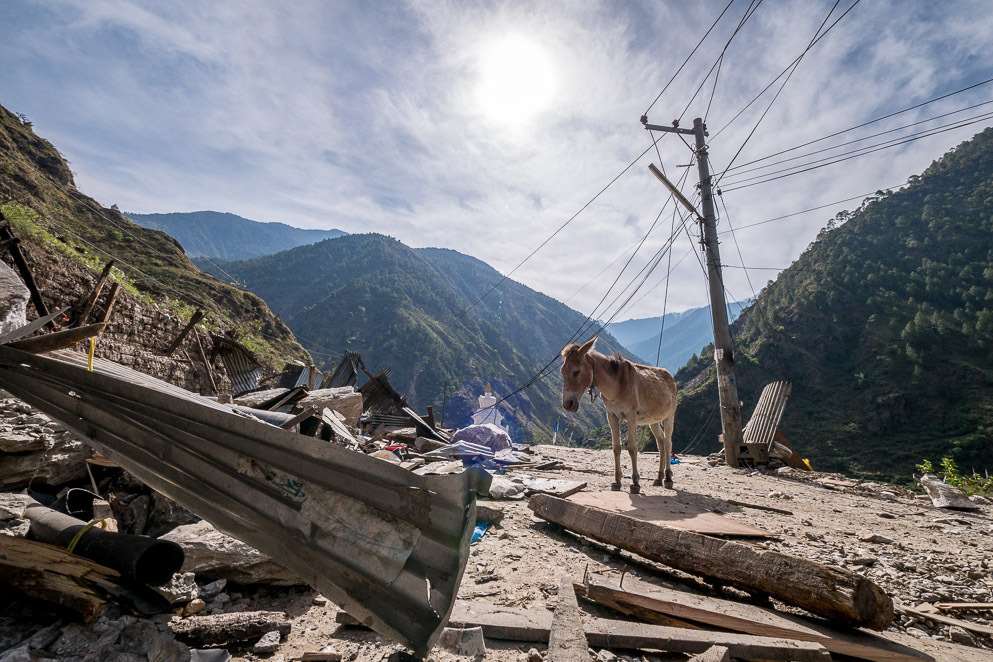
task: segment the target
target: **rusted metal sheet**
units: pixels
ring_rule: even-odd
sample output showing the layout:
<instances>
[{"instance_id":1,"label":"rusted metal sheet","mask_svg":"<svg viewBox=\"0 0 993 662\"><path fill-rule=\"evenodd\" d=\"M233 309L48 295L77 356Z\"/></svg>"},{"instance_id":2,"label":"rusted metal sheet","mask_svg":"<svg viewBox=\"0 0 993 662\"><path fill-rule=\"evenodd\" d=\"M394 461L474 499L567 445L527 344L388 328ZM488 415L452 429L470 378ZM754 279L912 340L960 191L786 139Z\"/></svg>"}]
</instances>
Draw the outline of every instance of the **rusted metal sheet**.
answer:
<instances>
[{"instance_id":1,"label":"rusted metal sheet","mask_svg":"<svg viewBox=\"0 0 993 662\"><path fill-rule=\"evenodd\" d=\"M743 435L745 444L760 444L771 448L775 434L780 422L788 399L791 393L791 384L787 381L777 381L769 384L764 388L750 420L747 425Z\"/></svg>"},{"instance_id":2,"label":"rusted metal sheet","mask_svg":"<svg viewBox=\"0 0 993 662\"><path fill-rule=\"evenodd\" d=\"M263 368L253 353L240 343L230 338L211 333L211 338L213 342L213 356L219 355L224 363L225 369L232 384L232 396L235 397L257 389L263 373Z\"/></svg>"},{"instance_id":3,"label":"rusted metal sheet","mask_svg":"<svg viewBox=\"0 0 993 662\"><path fill-rule=\"evenodd\" d=\"M369 379L359 390L363 397L364 411L382 414L390 414L400 416L405 416L404 409L407 405L405 397L396 391L388 380L390 370L388 369L369 377Z\"/></svg>"},{"instance_id":4,"label":"rusted metal sheet","mask_svg":"<svg viewBox=\"0 0 993 662\"><path fill-rule=\"evenodd\" d=\"M447 476L419 476L387 462L287 431L237 413L229 407L108 361L96 359L93 373L85 369L85 356L71 351L40 356L0 346L0 385L89 440L96 449L158 491L188 507L220 529L270 555L365 624L425 655L448 619L463 572L475 518L476 492L488 489L489 476L478 469Z\"/></svg>"},{"instance_id":5,"label":"rusted metal sheet","mask_svg":"<svg viewBox=\"0 0 993 662\"><path fill-rule=\"evenodd\" d=\"M321 389L345 386L352 386L356 385L359 370L362 363L361 357L358 353L350 352L346 352L342 359L335 369L331 374L326 376L320 386Z\"/></svg>"}]
</instances>

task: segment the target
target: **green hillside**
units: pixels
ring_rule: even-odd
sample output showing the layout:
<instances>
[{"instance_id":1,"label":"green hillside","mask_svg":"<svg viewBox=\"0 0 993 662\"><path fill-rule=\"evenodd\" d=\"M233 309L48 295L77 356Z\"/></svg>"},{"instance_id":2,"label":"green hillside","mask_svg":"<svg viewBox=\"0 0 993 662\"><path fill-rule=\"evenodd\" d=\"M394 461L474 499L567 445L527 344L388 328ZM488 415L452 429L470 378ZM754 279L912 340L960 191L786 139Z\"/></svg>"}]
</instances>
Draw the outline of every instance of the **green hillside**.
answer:
<instances>
[{"instance_id":1,"label":"green hillside","mask_svg":"<svg viewBox=\"0 0 993 662\"><path fill-rule=\"evenodd\" d=\"M213 211L199 211L182 213L126 214L130 219L141 226L165 232L177 240L190 256L236 260L249 259L332 238L339 237L347 233L336 229L303 229L276 222L259 222L233 214Z\"/></svg>"},{"instance_id":2,"label":"green hillside","mask_svg":"<svg viewBox=\"0 0 993 662\"><path fill-rule=\"evenodd\" d=\"M317 357L331 364L346 350L360 352L370 369L392 368L391 382L419 408L432 404L439 408L448 393L445 422L453 426L467 423L485 384L490 382L498 395L509 393L555 356L585 317L555 300L509 280L477 307L473 305L479 295L501 275L483 262L449 249L412 249L394 239L374 234L345 236L254 260L221 265L251 290L263 297ZM561 413L557 365L553 375L505 403L519 439L546 439ZM590 429L603 423L600 407L586 407L575 417L562 415L561 429L583 443ZM607 335L599 346L605 351L621 351L621 347Z\"/></svg>"},{"instance_id":3,"label":"green hillside","mask_svg":"<svg viewBox=\"0 0 993 662\"><path fill-rule=\"evenodd\" d=\"M793 393L782 426L796 448L812 459L815 468L907 479L920 459L951 455L964 471L992 469L993 429L993 129L987 129L943 156L901 190L868 198L855 212L838 214L794 264L780 275L734 325L740 393L748 416L764 383L781 377L793 381ZM708 450L716 447L717 416L710 416L716 399L712 361L697 359L677 373L683 394L676 426L677 449L710 419L703 436ZM710 357L710 347L700 355Z\"/></svg>"},{"instance_id":4,"label":"green hillside","mask_svg":"<svg viewBox=\"0 0 993 662\"><path fill-rule=\"evenodd\" d=\"M73 176L66 161L51 143L35 134L31 126L0 105L0 210L10 222L32 260L68 259L80 268L99 272L111 254L117 258L120 270L114 274L127 291L154 306L162 306L185 318L199 305L208 313L206 324L216 330L236 330L242 340L258 352L262 359L274 367L291 358L301 358L306 355L287 327L278 320L259 297L222 282L196 268L175 240L165 233L139 227L114 208L106 208L76 189Z\"/></svg>"}]
</instances>

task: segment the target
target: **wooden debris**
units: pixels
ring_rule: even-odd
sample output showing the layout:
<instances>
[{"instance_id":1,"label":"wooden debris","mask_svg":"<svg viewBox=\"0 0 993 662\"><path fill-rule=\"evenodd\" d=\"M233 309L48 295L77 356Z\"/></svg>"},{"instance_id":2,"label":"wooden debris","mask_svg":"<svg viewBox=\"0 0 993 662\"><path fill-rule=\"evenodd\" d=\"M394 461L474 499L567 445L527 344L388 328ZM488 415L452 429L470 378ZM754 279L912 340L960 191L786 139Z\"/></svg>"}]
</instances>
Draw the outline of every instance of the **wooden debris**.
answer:
<instances>
[{"instance_id":1,"label":"wooden debris","mask_svg":"<svg viewBox=\"0 0 993 662\"><path fill-rule=\"evenodd\" d=\"M704 508L682 502L674 495L645 495L611 491L583 493L569 498L570 502L624 515L648 523L680 529L702 534L718 536L763 538L772 537L768 532L706 510Z\"/></svg>"},{"instance_id":2,"label":"wooden debris","mask_svg":"<svg viewBox=\"0 0 993 662\"><path fill-rule=\"evenodd\" d=\"M883 630L893 621L893 601L871 580L844 569L831 567L773 551L764 551L742 544L647 522L544 495L532 496L529 506L538 516L575 532L681 570L753 591L766 593L785 602L837 622Z\"/></svg>"},{"instance_id":3,"label":"wooden debris","mask_svg":"<svg viewBox=\"0 0 993 662\"><path fill-rule=\"evenodd\" d=\"M88 321L91 314L106 282L109 278L115 261L111 260L106 263L91 292L77 303L78 313L75 319L73 326L79 326L83 325Z\"/></svg>"},{"instance_id":4,"label":"wooden debris","mask_svg":"<svg viewBox=\"0 0 993 662\"><path fill-rule=\"evenodd\" d=\"M731 662L731 655L729 649L723 646L713 646L703 653L691 657L687 662Z\"/></svg>"},{"instance_id":5,"label":"wooden debris","mask_svg":"<svg viewBox=\"0 0 993 662\"><path fill-rule=\"evenodd\" d=\"M821 622L806 619L753 605L652 585L629 576L624 581L624 591L616 586L590 582L575 585L576 593L585 599L648 623L673 626L673 621L684 622L686 627L704 627L755 635L816 642L835 654L879 662L912 662L921 659L916 652L883 638L864 631L834 629Z\"/></svg>"},{"instance_id":6,"label":"wooden debris","mask_svg":"<svg viewBox=\"0 0 993 662\"><path fill-rule=\"evenodd\" d=\"M89 560L69 553L60 547L12 536L0 535L0 584L40 600L65 607L79 614L84 622L92 622L103 612L110 587L121 577L118 572Z\"/></svg>"},{"instance_id":7,"label":"wooden debris","mask_svg":"<svg viewBox=\"0 0 993 662\"><path fill-rule=\"evenodd\" d=\"M559 479L553 479L537 477L523 477L518 480L522 482L527 489L529 494L545 494L563 498L570 496L579 492L587 487L587 481L578 481Z\"/></svg>"},{"instance_id":8,"label":"wooden debris","mask_svg":"<svg viewBox=\"0 0 993 662\"><path fill-rule=\"evenodd\" d=\"M176 338L164 352L164 356L169 356L180 346L187 336L200 321L206 316L202 309L197 309L191 317L189 321Z\"/></svg>"},{"instance_id":9,"label":"wooden debris","mask_svg":"<svg viewBox=\"0 0 993 662\"><path fill-rule=\"evenodd\" d=\"M941 480L933 474L926 474L920 478L920 483L927 492L934 506L938 508L968 511L980 510L980 506L970 501L963 492Z\"/></svg>"},{"instance_id":10,"label":"wooden debris","mask_svg":"<svg viewBox=\"0 0 993 662\"><path fill-rule=\"evenodd\" d=\"M727 503L741 507L766 511L791 516L795 515L792 511L784 509L762 505L750 503L733 499L722 499Z\"/></svg>"},{"instance_id":11,"label":"wooden debris","mask_svg":"<svg viewBox=\"0 0 993 662\"><path fill-rule=\"evenodd\" d=\"M39 317L31 322L9 332L0 337L0 344L7 344L24 337L28 336L52 322L69 311L71 307L66 306L43 317Z\"/></svg>"},{"instance_id":12,"label":"wooden debris","mask_svg":"<svg viewBox=\"0 0 993 662\"><path fill-rule=\"evenodd\" d=\"M314 416L317 412L311 407L305 407L301 412L295 415L280 426L284 429L291 430L304 421Z\"/></svg>"},{"instance_id":13,"label":"wooden debris","mask_svg":"<svg viewBox=\"0 0 993 662\"><path fill-rule=\"evenodd\" d=\"M567 574L561 579L557 603L551 623L547 655L545 659L549 662L588 662L590 658L587 643L572 581Z\"/></svg>"},{"instance_id":14,"label":"wooden debris","mask_svg":"<svg viewBox=\"0 0 993 662\"><path fill-rule=\"evenodd\" d=\"M278 631L283 635L288 634L292 626L289 618L284 612L260 611L215 614L206 616L193 616L185 618L174 618L169 623L169 627L176 637L189 644L198 645L218 645L237 642L256 640L268 632Z\"/></svg>"},{"instance_id":15,"label":"wooden debris","mask_svg":"<svg viewBox=\"0 0 993 662\"><path fill-rule=\"evenodd\" d=\"M940 614L930 603L913 608L904 606L899 609L905 613L915 617L927 619L932 621L949 625L958 626L969 631L988 636L993 636L993 627L963 620Z\"/></svg>"},{"instance_id":16,"label":"wooden debris","mask_svg":"<svg viewBox=\"0 0 993 662\"><path fill-rule=\"evenodd\" d=\"M993 603L936 603L932 606L941 611L975 610L982 611L993 611Z\"/></svg>"},{"instance_id":17,"label":"wooden debris","mask_svg":"<svg viewBox=\"0 0 993 662\"><path fill-rule=\"evenodd\" d=\"M297 658L290 658L304 662L341 662L342 658L340 653L328 651L321 651L319 652L305 652Z\"/></svg>"},{"instance_id":18,"label":"wooden debris","mask_svg":"<svg viewBox=\"0 0 993 662\"><path fill-rule=\"evenodd\" d=\"M7 222L1 210L0 212L0 239L3 243L3 247L8 251L24 283L29 291L30 297L39 318L48 316L49 312L26 259L20 249L18 238L14 236L11 226Z\"/></svg>"},{"instance_id":19,"label":"wooden debris","mask_svg":"<svg viewBox=\"0 0 993 662\"><path fill-rule=\"evenodd\" d=\"M11 347L24 351L37 354L63 349L70 347L81 341L101 334L107 326L106 321L54 332L38 336L34 336L10 343Z\"/></svg>"},{"instance_id":20,"label":"wooden debris","mask_svg":"<svg viewBox=\"0 0 993 662\"><path fill-rule=\"evenodd\" d=\"M586 638L590 646L601 648L637 649L651 649L692 654L702 653L715 645L728 647L732 657L750 660L788 661L803 662L809 660L823 661L830 660L830 655L824 647L817 643L730 633L702 631L603 619L596 619L585 627ZM548 643L553 619L545 610L530 611L475 602L457 602L450 620L451 624L461 627L480 626L487 638L529 642Z\"/></svg>"}]
</instances>

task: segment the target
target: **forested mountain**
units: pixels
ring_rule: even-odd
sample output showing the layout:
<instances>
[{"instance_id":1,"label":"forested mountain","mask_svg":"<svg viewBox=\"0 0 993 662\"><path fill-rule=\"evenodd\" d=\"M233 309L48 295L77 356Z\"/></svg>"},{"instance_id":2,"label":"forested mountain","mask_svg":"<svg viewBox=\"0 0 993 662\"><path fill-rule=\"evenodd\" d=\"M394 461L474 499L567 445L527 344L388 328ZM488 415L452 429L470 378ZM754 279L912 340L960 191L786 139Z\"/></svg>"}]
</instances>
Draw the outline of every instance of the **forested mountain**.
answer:
<instances>
[{"instance_id":1,"label":"forested mountain","mask_svg":"<svg viewBox=\"0 0 993 662\"><path fill-rule=\"evenodd\" d=\"M114 208L105 208L78 190L67 162L51 143L35 134L30 124L0 105L0 208L36 269L58 274L57 278L38 283L44 292L54 297L66 292L77 298L82 292L74 290L100 271L111 255L118 261L113 276L142 308L163 310L186 320L197 306L206 310L209 329L221 331L235 331L239 339L250 345L271 368L289 359L306 356L287 327L280 322L258 296L221 282L197 269L171 235L138 226ZM136 335L135 342L140 345L144 339Z\"/></svg>"},{"instance_id":2,"label":"forested mountain","mask_svg":"<svg viewBox=\"0 0 993 662\"><path fill-rule=\"evenodd\" d=\"M509 279L480 303L478 297L502 276L482 261L454 251L434 248L413 249L392 238L374 234L345 236L250 261L223 263L222 267L267 301L318 359L332 365L345 350L358 351L371 371L392 367L391 382L419 408L432 404L439 408L448 393L445 421L449 425L466 424L487 381L498 396L508 394L553 359L553 375L510 399L505 405L519 439L546 439L562 410L557 354L585 317L553 299ZM600 407L584 407L577 416L562 416L561 430L582 440L593 425L604 423ZM622 351L622 347L606 333L598 346L602 351Z\"/></svg>"},{"instance_id":3,"label":"forested mountain","mask_svg":"<svg viewBox=\"0 0 993 662\"><path fill-rule=\"evenodd\" d=\"M674 373L683 366L706 345L713 342L713 327L709 305L665 314L664 335L659 364ZM662 317L656 317L632 319L609 324L607 328L621 344L646 364L654 365L659 354ZM752 301L728 303L730 321L734 321Z\"/></svg>"},{"instance_id":4,"label":"forested mountain","mask_svg":"<svg viewBox=\"0 0 993 662\"><path fill-rule=\"evenodd\" d=\"M951 455L963 470L992 468L993 430L993 129L987 129L935 161L920 177L912 177L905 188L872 196L852 213L840 213L796 261L765 289L734 325L738 382L747 417L764 383L781 377L793 381L793 392L782 426L796 448L812 459L815 468L844 470L906 479L920 459ZM718 431L713 365L708 351L677 374L682 391L675 436L677 448L686 444L701 425L705 425L704 438L715 439Z\"/></svg>"},{"instance_id":5,"label":"forested mountain","mask_svg":"<svg viewBox=\"0 0 993 662\"><path fill-rule=\"evenodd\" d=\"M128 217L141 226L163 231L175 238L191 257L208 257L229 260L249 259L312 243L345 235L342 230L303 229L276 222L259 222L233 214L213 211L199 211L184 213L163 213L147 214L127 213Z\"/></svg>"}]
</instances>

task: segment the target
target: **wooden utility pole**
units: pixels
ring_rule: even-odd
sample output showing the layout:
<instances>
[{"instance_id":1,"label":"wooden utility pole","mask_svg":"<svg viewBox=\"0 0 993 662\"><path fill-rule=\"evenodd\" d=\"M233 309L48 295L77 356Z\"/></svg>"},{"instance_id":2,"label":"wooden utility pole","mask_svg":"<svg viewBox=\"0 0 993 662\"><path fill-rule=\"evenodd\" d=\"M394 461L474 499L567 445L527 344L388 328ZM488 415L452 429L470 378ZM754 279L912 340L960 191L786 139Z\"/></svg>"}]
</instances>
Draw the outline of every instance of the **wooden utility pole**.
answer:
<instances>
[{"instance_id":1,"label":"wooden utility pole","mask_svg":"<svg viewBox=\"0 0 993 662\"><path fill-rule=\"evenodd\" d=\"M734 350L729 325L716 226L716 219L706 141L707 131L702 119L696 117L692 130L679 128L677 122L672 126L650 125L646 118L642 118L645 128L654 131L694 135L702 206L702 214L690 205L690 209L696 216L702 227L702 243L706 256L710 306L714 332L715 362L717 370L718 388L725 456L728 466L738 467L740 450L742 443L742 417L734 370ZM656 168L652 172L673 191L673 187ZM677 199L684 205L689 205L684 196L678 195Z\"/></svg>"}]
</instances>

